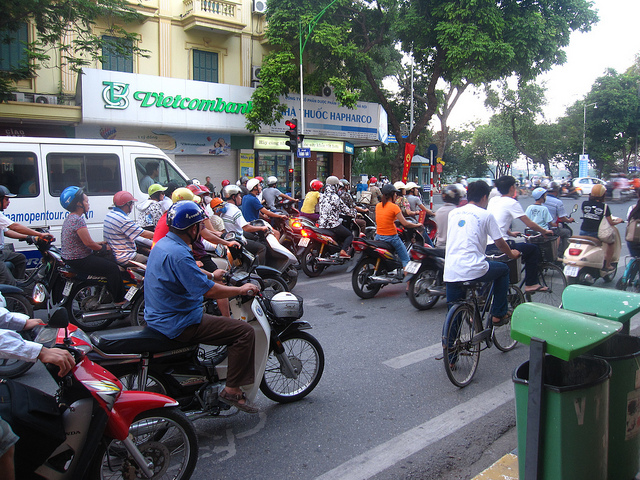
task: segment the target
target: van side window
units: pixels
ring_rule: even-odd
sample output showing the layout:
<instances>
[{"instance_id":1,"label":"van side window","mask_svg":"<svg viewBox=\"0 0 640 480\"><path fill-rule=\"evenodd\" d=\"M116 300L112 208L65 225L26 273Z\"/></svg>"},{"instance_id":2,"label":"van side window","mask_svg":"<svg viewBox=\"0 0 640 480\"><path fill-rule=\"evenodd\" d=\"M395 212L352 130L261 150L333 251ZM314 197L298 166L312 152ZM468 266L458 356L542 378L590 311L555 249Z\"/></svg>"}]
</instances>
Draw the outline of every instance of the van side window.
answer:
<instances>
[{"instance_id":1,"label":"van side window","mask_svg":"<svg viewBox=\"0 0 640 480\"><path fill-rule=\"evenodd\" d=\"M135 159L136 172L140 188L143 193L147 192L150 185L157 183L166 186L169 181L174 181L180 186L186 186L185 179L181 176L175 168L163 159L159 158L149 158L139 157Z\"/></svg>"},{"instance_id":2,"label":"van side window","mask_svg":"<svg viewBox=\"0 0 640 480\"><path fill-rule=\"evenodd\" d=\"M49 191L52 196L59 196L66 187L73 185L83 187L87 195L112 195L121 190L122 186L119 156L112 154L88 154L66 153L49 153L47 157L47 166L49 182Z\"/></svg>"},{"instance_id":3,"label":"van side window","mask_svg":"<svg viewBox=\"0 0 640 480\"><path fill-rule=\"evenodd\" d=\"M37 161L35 153L25 152L0 152L0 185L6 186L10 192L22 197L36 197L40 193L38 176Z\"/></svg>"}]
</instances>

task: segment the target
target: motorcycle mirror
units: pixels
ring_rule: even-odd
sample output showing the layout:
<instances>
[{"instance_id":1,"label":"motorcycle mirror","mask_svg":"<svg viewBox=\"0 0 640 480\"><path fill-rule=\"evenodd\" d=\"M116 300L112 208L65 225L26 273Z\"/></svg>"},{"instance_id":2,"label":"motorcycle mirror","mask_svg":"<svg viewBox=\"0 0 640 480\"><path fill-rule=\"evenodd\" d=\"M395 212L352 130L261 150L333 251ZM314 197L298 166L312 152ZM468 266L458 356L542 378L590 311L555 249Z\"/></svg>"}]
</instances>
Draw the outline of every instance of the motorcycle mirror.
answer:
<instances>
[{"instance_id":1,"label":"motorcycle mirror","mask_svg":"<svg viewBox=\"0 0 640 480\"><path fill-rule=\"evenodd\" d=\"M69 320L68 313L66 309L62 307L57 307L50 316L48 324L50 327L61 328L65 328L69 325Z\"/></svg>"},{"instance_id":2,"label":"motorcycle mirror","mask_svg":"<svg viewBox=\"0 0 640 480\"><path fill-rule=\"evenodd\" d=\"M572 213L575 213L578 209L578 204L574 204L572 211Z\"/></svg>"}]
</instances>

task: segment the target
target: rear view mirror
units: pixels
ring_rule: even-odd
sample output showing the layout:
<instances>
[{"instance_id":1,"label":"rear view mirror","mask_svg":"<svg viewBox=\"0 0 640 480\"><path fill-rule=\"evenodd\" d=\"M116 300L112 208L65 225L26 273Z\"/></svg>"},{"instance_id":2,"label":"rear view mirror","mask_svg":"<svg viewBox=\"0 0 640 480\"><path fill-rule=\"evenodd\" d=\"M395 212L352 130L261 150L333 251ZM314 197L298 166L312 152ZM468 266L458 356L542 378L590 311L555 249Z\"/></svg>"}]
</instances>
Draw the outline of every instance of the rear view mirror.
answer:
<instances>
[{"instance_id":1,"label":"rear view mirror","mask_svg":"<svg viewBox=\"0 0 640 480\"><path fill-rule=\"evenodd\" d=\"M69 320L68 313L66 309L62 307L57 307L50 316L48 324L50 327L61 328L65 328L69 325Z\"/></svg>"},{"instance_id":2,"label":"rear view mirror","mask_svg":"<svg viewBox=\"0 0 640 480\"><path fill-rule=\"evenodd\" d=\"M572 213L575 213L578 209L578 204L574 204L572 211Z\"/></svg>"}]
</instances>

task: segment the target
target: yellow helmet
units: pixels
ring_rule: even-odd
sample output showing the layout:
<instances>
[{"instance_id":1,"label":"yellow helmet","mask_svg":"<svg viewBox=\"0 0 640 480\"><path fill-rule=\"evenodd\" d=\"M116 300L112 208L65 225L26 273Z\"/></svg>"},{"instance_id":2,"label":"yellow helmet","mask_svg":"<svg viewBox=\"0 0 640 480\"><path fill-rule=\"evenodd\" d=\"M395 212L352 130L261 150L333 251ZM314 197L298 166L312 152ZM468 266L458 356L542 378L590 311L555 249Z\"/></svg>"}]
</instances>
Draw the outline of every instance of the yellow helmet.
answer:
<instances>
[{"instance_id":1,"label":"yellow helmet","mask_svg":"<svg viewBox=\"0 0 640 480\"><path fill-rule=\"evenodd\" d=\"M606 188L604 185L600 184L595 184L597 185L594 185L591 191L591 196L595 198L599 198L604 196L606 193Z\"/></svg>"},{"instance_id":2,"label":"yellow helmet","mask_svg":"<svg viewBox=\"0 0 640 480\"><path fill-rule=\"evenodd\" d=\"M173 191L172 197L173 204L181 200L185 200L194 201L194 195L192 191L185 187L180 187Z\"/></svg>"}]
</instances>

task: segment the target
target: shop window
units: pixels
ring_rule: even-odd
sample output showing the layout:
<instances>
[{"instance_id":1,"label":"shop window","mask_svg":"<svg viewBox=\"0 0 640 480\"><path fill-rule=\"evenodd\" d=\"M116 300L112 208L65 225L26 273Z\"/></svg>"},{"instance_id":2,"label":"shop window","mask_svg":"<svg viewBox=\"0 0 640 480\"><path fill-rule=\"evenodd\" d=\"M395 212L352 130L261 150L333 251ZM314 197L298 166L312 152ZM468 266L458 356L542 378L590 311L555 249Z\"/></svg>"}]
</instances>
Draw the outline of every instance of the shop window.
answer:
<instances>
[{"instance_id":1,"label":"shop window","mask_svg":"<svg viewBox=\"0 0 640 480\"><path fill-rule=\"evenodd\" d=\"M21 25L17 31L0 33L0 70L5 71L18 69L22 66L26 67L28 59L27 55L26 46L28 42L28 26L26 23Z\"/></svg>"},{"instance_id":2,"label":"shop window","mask_svg":"<svg viewBox=\"0 0 640 480\"><path fill-rule=\"evenodd\" d=\"M122 190L119 156L112 154L87 154L65 153L51 153L46 156L49 181L49 191L51 196L59 196L66 187L73 185L83 187L87 195L112 195Z\"/></svg>"},{"instance_id":3,"label":"shop window","mask_svg":"<svg viewBox=\"0 0 640 480\"><path fill-rule=\"evenodd\" d=\"M326 153L317 153L317 178L324 182L329 175L329 155Z\"/></svg>"},{"instance_id":4,"label":"shop window","mask_svg":"<svg viewBox=\"0 0 640 480\"><path fill-rule=\"evenodd\" d=\"M40 194L38 175L38 170L36 156L34 153L22 152L0 152L0 185L6 186L10 192L16 194L20 197L36 197Z\"/></svg>"},{"instance_id":5,"label":"shop window","mask_svg":"<svg viewBox=\"0 0 640 480\"><path fill-rule=\"evenodd\" d=\"M122 72L133 73L133 57L131 54L126 52L131 50L133 46L133 41L111 36L102 36L102 39L105 43L102 50L102 69L105 70Z\"/></svg>"},{"instance_id":6,"label":"shop window","mask_svg":"<svg viewBox=\"0 0 640 480\"><path fill-rule=\"evenodd\" d=\"M215 83L218 83L218 55L217 53L198 50L193 50L193 80Z\"/></svg>"},{"instance_id":7,"label":"shop window","mask_svg":"<svg viewBox=\"0 0 640 480\"><path fill-rule=\"evenodd\" d=\"M258 155L258 175L263 176L265 179L269 176L276 176L278 179L278 188L284 191L287 189L289 183L288 178L288 170L290 167L290 154L287 154L279 152L264 152L260 151Z\"/></svg>"},{"instance_id":8,"label":"shop window","mask_svg":"<svg viewBox=\"0 0 640 480\"><path fill-rule=\"evenodd\" d=\"M177 170L170 164L163 159L159 158L148 158L140 157L135 159L136 172L140 189L143 193L147 193L149 186L154 183L158 183L166 187L171 180L180 186L185 186L187 182Z\"/></svg>"}]
</instances>

